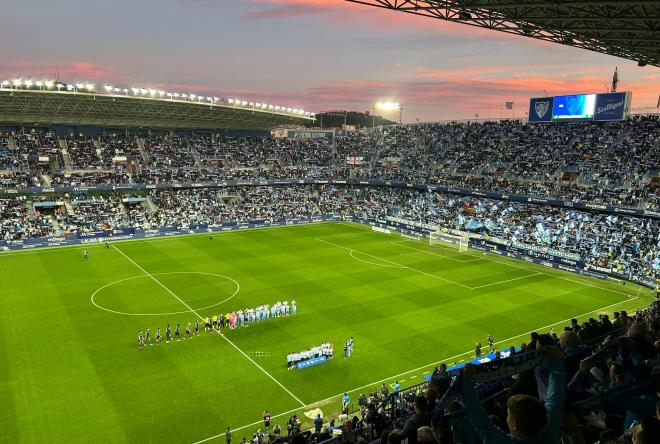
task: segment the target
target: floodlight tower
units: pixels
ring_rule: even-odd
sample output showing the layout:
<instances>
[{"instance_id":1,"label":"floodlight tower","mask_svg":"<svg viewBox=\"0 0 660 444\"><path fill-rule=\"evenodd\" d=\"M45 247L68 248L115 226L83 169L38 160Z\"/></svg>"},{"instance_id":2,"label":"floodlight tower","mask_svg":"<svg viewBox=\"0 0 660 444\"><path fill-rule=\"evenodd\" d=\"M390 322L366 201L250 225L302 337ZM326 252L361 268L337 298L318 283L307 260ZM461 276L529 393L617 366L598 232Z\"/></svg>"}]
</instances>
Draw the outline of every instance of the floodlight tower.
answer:
<instances>
[{"instance_id":1,"label":"floodlight tower","mask_svg":"<svg viewBox=\"0 0 660 444\"><path fill-rule=\"evenodd\" d=\"M387 101L383 102L379 101L373 105L374 111L374 115L372 121L372 127L375 126L375 113L376 109L384 111L392 111L399 110L399 123L402 124L402 116L403 106L401 103L394 101Z\"/></svg>"}]
</instances>

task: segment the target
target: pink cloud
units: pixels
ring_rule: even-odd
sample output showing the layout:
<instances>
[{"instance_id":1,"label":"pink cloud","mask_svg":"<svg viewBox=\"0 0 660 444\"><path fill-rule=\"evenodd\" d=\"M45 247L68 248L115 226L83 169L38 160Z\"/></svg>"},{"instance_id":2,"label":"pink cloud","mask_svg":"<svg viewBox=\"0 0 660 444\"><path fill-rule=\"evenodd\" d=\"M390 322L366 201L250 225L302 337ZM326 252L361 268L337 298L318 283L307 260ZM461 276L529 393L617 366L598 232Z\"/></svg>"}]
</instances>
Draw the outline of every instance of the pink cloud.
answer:
<instances>
[{"instance_id":1,"label":"pink cloud","mask_svg":"<svg viewBox=\"0 0 660 444\"><path fill-rule=\"evenodd\" d=\"M513 37L503 33L496 33L480 28L403 13L360 4L346 2L345 0L250 0L257 9L246 13L244 17L248 19L284 19L300 17L322 17L324 23L330 23L337 27L344 29L361 29L382 34L399 34L403 32L417 32L422 31L443 34L458 34L466 36L488 36L492 38L509 39Z\"/></svg>"},{"instance_id":2,"label":"pink cloud","mask_svg":"<svg viewBox=\"0 0 660 444\"><path fill-rule=\"evenodd\" d=\"M126 80L127 76L116 66L82 61L77 61L61 63L51 62L19 61L12 62L3 62L0 66L0 77L5 78L39 78L52 79L56 78L58 71L61 79L65 81L119 81Z\"/></svg>"}]
</instances>

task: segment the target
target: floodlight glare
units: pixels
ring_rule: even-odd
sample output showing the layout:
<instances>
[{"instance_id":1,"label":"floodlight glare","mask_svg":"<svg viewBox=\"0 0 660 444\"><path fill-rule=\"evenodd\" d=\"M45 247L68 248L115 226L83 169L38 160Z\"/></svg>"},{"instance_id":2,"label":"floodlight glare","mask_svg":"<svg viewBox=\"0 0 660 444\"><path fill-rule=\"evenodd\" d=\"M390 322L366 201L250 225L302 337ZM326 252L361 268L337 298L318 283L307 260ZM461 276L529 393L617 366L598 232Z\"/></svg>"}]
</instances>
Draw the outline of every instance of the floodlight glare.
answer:
<instances>
[{"instance_id":1,"label":"floodlight glare","mask_svg":"<svg viewBox=\"0 0 660 444\"><path fill-rule=\"evenodd\" d=\"M17 87L20 87L22 84L22 79L18 78L20 79L16 79L13 81L13 85Z\"/></svg>"},{"instance_id":2,"label":"floodlight glare","mask_svg":"<svg viewBox=\"0 0 660 444\"><path fill-rule=\"evenodd\" d=\"M44 83L42 81L38 81L34 84L38 87L42 87Z\"/></svg>"},{"instance_id":3,"label":"floodlight glare","mask_svg":"<svg viewBox=\"0 0 660 444\"><path fill-rule=\"evenodd\" d=\"M380 101L375 104L376 109L383 110L387 111L398 110L401 108L400 104L397 102L388 101L386 102L380 102Z\"/></svg>"},{"instance_id":4,"label":"floodlight glare","mask_svg":"<svg viewBox=\"0 0 660 444\"><path fill-rule=\"evenodd\" d=\"M46 80L48 81L45 81L45 84L46 88L52 88L54 84L54 81L50 80Z\"/></svg>"},{"instance_id":5,"label":"floodlight glare","mask_svg":"<svg viewBox=\"0 0 660 444\"><path fill-rule=\"evenodd\" d=\"M105 85L104 88L107 92L111 92L113 89L114 88L110 85Z\"/></svg>"}]
</instances>

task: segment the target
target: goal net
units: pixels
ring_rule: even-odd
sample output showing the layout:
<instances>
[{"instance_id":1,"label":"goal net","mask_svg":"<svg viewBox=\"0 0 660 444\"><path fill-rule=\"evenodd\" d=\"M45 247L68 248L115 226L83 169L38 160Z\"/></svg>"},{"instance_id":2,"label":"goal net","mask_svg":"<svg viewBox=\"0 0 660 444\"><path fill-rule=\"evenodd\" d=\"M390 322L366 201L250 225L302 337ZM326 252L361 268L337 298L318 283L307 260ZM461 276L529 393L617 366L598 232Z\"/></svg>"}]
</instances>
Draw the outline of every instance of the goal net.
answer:
<instances>
[{"instance_id":1,"label":"goal net","mask_svg":"<svg viewBox=\"0 0 660 444\"><path fill-rule=\"evenodd\" d=\"M468 246L469 236L464 236L454 235L449 233L437 231L430 233L429 240L429 245L442 245L457 248L459 252L467 252Z\"/></svg>"}]
</instances>

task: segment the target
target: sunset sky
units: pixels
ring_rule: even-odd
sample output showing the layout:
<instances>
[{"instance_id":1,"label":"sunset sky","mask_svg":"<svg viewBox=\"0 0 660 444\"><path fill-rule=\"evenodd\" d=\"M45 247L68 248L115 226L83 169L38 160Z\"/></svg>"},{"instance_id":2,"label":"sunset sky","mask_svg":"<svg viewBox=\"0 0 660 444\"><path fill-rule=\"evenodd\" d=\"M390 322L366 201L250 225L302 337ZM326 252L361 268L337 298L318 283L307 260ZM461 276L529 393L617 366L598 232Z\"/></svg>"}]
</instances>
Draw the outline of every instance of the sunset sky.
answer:
<instances>
[{"instance_id":1,"label":"sunset sky","mask_svg":"<svg viewBox=\"0 0 660 444\"><path fill-rule=\"evenodd\" d=\"M3 9L0 19L0 79L19 77L28 78L54 78L58 64L61 80L70 82L87 81L125 87L152 87L170 91L202 93L284 105L315 111L335 109L369 110L375 101L392 98L404 104L404 121L472 118L476 112L483 117L505 115L504 101L515 101L515 115L523 115L530 97L581 92L604 92L617 65L620 72L620 91L633 91L633 108L655 106L660 92L660 69L650 66L641 68L634 62L574 48L348 3L341 0L117 0L111 2L23 0Z\"/></svg>"}]
</instances>

